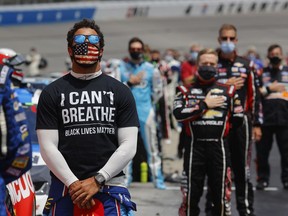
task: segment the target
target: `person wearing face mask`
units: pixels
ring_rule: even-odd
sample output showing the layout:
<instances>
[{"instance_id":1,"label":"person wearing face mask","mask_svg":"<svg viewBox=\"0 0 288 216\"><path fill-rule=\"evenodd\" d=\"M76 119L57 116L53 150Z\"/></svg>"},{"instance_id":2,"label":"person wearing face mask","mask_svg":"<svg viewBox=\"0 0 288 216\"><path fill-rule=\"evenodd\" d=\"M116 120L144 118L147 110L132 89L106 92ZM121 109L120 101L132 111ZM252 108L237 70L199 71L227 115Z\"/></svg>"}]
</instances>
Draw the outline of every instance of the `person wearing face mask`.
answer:
<instances>
[{"instance_id":1,"label":"person wearing face mask","mask_svg":"<svg viewBox=\"0 0 288 216\"><path fill-rule=\"evenodd\" d=\"M136 101L137 112L140 122L140 126L138 147L141 147L141 141L143 142L147 156L147 160L149 167L149 175L154 184L155 188L162 189L166 188L162 171L162 159L160 156L159 145L156 134L156 125L155 110L154 106L162 95L163 91L163 85L161 76L159 70L153 66L150 62L148 62L143 59L144 45L143 41L137 37L130 38L128 45L128 50L131 58L128 62L124 63L120 66L121 80L129 86ZM127 172L126 184L129 186L133 179L132 178L132 165L127 167ZM133 169L133 172L138 172L139 166Z\"/></svg>"},{"instance_id":2,"label":"person wearing face mask","mask_svg":"<svg viewBox=\"0 0 288 216\"><path fill-rule=\"evenodd\" d=\"M134 98L129 88L117 80L101 72L100 62L103 55L104 41L104 36L99 27L94 20L84 19L74 24L67 34L68 52L72 62L72 71L45 87L40 96L37 109L36 128L41 154L51 172L51 185L49 195L42 214L59 216L68 215L113 215L132 215L132 211L136 211L136 205L131 201L129 192L125 185L125 180L123 170L136 153L139 122Z\"/></svg>"},{"instance_id":3,"label":"person wearing face mask","mask_svg":"<svg viewBox=\"0 0 288 216\"><path fill-rule=\"evenodd\" d=\"M257 52L256 47L252 46L247 50L247 51L245 55L244 56L249 59L249 60L254 62L255 68L257 70L262 70L264 66L264 64L260 57L259 53Z\"/></svg>"},{"instance_id":4,"label":"person wearing face mask","mask_svg":"<svg viewBox=\"0 0 288 216\"><path fill-rule=\"evenodd\" d=\"M242 127L233 127L233 125L228 137L228 141L231 153L232 170L234 175L234 181L236 189L236 197L237 209L240 216L250 216L254 215L253 202L253 187L250 181L250 164L252 139L256 140L260 140L261 136L261 130L260 126L262 122L259 114L260 106L260 99L259 84L253 62L238 55L236 49L236 45L238 41L237 34L237 30L235 26L231 24L223 24L219 30L218 41L220 45L218 57L219 56L217 79L218 82L224 83L230 85L235 85L237 93L240 98L241 104L244 109L244 119ZM211 205L207 204L206 214L209 214ZM207 197L209 198L209 189Z\"/></svg>"},{"instance_id":5,"label":"person wearing face mask","mask_svg":"<svg viewBox=\"0 0 288 216\"><path fill-rule=\"evenodd\" d=\"M163 138L164 143L171 143L171 126L170 122L168 104L167 106L168 100L167 102L168 85L171 81L169 74L170 70L169 67L165 61L161 59L161 54L159 50L151 50L150 54L152 59L149 61L153 64L156 69L158 69L161 75L163 86L162 96L161 96L156 104L156 119L159 119L158 125L157 130L158 143L160 143Z\"/></svg>"},{"instance_id":6,"label":"person wearing face mask","mask_svg":"<svg viewBox=\"0 0 288 216\"><path fill-rule=\"evenodd\" d=\"M196 216L200 214L200 210L198 204L202 195L206 174L208 178L208 185L210 189L213 204L212 211L213 215L222 216L230 215L230 212L226 212L224 205L229 204L231 191L231 174L228 144L226 140L232 122L234 127L241 126L243 118L243 109L238 95L234 86L223 84L216 82L218 57L216 52L212 49L204 49L199 52L197 60L198 75L194 82L189 86L178 86L175 100L173 113L179 122L188 122L192 138L191 144L185 146L184 157L184 173L187 177L187 191L182 190L184 199L179 210L179 216Z\"/></svg>"},{"instance_id":7,"label":"person wearing face mask","mask_svg":"<svg viewBox=\"0 0 288 216\"><path fill-rule=\"evenodd\" d=\"M193 80L197 70L196 62L198 54L201 49L201 46L197 44L193 44L190 48L190 51L187 57L187 61L184 61L181 65L181 69L180 74L181 80L185 86L191 84Z\"/></svg>"},{"instance_id":8,"label":"person wearing face mask","mask_svg":"<svg viewBox=\"0 0 288 216\"><path fill-rule=\"evenodd\" d=\"M201 50L201 46L198 44L192 44L190 48L190 52L187 56L187 60L183 62L182 62L181 66L180 75L181 80L184 86L188 86L191 85L194 80L196 76L197 71L197 67L196 63L199 51ZM179 139L177 149L179 158L182 158L185 145L189 144L191 141L191 135L189 131L189 125L185 123L181 123L183 124L181 125L182 129L179 135Z\"/></svg>"},{"instance_id":9,"label":"person wearing face mask","mask_svg":"<svg viewBox=\"0 0 288 216\"><path fill-rule=\"evenodd\" d=\"M256 187L258 190L262 190L269 186L270 168L268 160L270 151L273 143L273 136L275 135L281 158L281 178L284 189L288 190L288 100L288 81L287 77L288 73L288 67L282 64L283 54L282 47L276 43L269 46L267 53L267 57L269 60L269 65L263 69L263 72L260 78L261 86L261 90L263 101L263 115L264 119L262 127L263 136L260 141L256 143L257 171L257 183Z\"/></svg>"}]
</instances>

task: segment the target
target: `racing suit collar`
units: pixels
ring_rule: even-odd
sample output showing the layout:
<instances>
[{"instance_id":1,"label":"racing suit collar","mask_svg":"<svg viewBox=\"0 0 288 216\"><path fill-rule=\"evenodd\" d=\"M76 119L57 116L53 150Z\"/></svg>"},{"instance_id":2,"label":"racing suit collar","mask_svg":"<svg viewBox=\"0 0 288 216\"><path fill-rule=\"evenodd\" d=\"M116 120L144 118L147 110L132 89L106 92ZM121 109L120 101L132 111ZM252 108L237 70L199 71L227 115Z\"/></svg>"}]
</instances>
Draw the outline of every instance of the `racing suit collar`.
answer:
<instances>
[{"instance_id":1,"label":"racing suit collar","mask_svg":"<svg viewBox=\"0 0 288 216\"><path fill-rule=\"evenodd\" d=\"M281 63L278 67L274 67L270 64L269 63L269 67L272 71L272 69L278 69L280 72L283 68L283 65Z\"/></svg>"},{"instance_id":2,"label":"racing suit collar","mask_svg":"<svg viewBox=\"0 0 288 216\"><path fill-rule=\"evenodd\" d=\"M89 80L97 77L101 75L102 73L102 71L100 70L93 73L83 74L77 73L71 70L70 73L72 76L78 79L85 80Z\"/></svg>"},{"instance_id":3,"label":"racing suit collar","mask_svg":"<svg viewBox=\"0 0 288 216\"><path fill-rule=\"evenodd\" d=\"M216 82L215 79L212 80L208 82L202 81L198 76L196 79L196 85L202 87L207 88L211 86Z\"/></svg>"},{"instance_id":4,"label":"racing suit collar","mask_svg":"<svg viewBox=\"0 0 288 216\"><path fill-rule=\"evenodd\" d=\"M233 51L233 54L232 52L228 58L226 56L228 55L226 55L221 51L219 51L219 58L225 61L227 61L234 62L237 56L237 52L235 51Z\"/></svg>"},{"instance_id":5,"label":"racing suit collar","mask_svg":"<svg viewBox=\"0 0 288 216\"><path fill-rule=\"evenodd\" d=\"M131 60L130 59L129 64L130 64L135 67L138 65L141 66L144 62L144 60L142 60L137 63L136 63Z\"/></svg>"}]
</instances>

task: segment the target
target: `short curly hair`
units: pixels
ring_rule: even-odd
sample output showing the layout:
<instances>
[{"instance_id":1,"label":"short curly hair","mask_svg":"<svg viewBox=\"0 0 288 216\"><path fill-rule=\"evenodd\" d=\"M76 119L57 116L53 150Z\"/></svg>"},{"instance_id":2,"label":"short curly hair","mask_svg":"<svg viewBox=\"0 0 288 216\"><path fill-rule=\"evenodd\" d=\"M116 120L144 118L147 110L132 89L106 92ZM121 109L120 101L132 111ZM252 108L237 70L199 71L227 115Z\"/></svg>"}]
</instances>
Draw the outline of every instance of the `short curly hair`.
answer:
<instances>
[{"instance_id":1,"label":"short curly hair","mask_svg":"<svg viewBox=\"0 0 288 216\"><path fill-rule=\"evenodd\" d=\"M104 36L100 29L100 27L96 24L94 20L86 19L84 19L74 24L74 26L68 31L67 36L68 47L72 47L73 42L73 38L76 31L81 28L90 28L95 30L100 38L100 48L101 50L104 46L105 45L104 40Z\"/></svg>"}]
</instances>

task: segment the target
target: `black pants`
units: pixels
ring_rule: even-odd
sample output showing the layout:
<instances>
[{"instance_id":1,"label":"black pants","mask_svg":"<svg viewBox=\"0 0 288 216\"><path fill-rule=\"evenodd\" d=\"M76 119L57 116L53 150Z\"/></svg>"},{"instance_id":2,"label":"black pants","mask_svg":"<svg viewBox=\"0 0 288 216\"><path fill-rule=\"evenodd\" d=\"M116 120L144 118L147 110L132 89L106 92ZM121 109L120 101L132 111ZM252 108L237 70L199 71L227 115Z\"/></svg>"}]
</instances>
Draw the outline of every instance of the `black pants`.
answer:
<instances>
[{"instance_id":1,"label":"black pants","mask_svg":"<svg viewBox=\"0 0 288 216\"><path fill-rule=\"evenodd\" d=\"M253 215L254 211L253 205L254 199L253 185L250 181L250 171L251 155L252 133L252 129L251 122L246 115L242 126L238 128L230 130L227 140L229 144L232 171L234 175L234 182L236 189L236 199L237 209L240 216L246 216ZM212 205L210 191L210 186L206 198L207 199L206 208L206 213L211 212Z\"/></svg>"},{"instance_id":2,"label":"black pants","mask_svg":"<svg viewBox=\"0 0 288 216\"><path fill-rule=\"evenodd\" d=\"M254 210L253 207L254 197L253 186L250 180L250 170L251 156L252 134L252 127L251 122L246 115L242 126L236 129L231 130L228 136L228 141L230 149L232 166L232 170L234 175L234 182L236 189L236 197L237 209L240 215L253 215Z\"/></svg>"},{"instance_id":3,"label":"black pants","mask_svg":"<svg viewBox=\"0 0 288 216\"><path fill-rule=\"evenodd\" d=\"M257 143L256 142L257 164L257 181L264 181L269 182L270 172L270 168L269 163L268 161L273 142L273 135L275 134L277 143L281 158L281 179L283 183L288 181L288 126L262 126L262 136L261 140Z\"/></svg>"},{"instance_id":4,"label":"black pants","mask_svg":"<svg viewBox=\"0 0 288 216\"><path fill-rule=\"evenodd\" d=\"M229 157L228 144L222 140L217 141L193 141L192 145L188 154L189 148L185 148L184 161L185 161L184 166L185 171L188 177L187 208L187 216L196 216L200 214L200 209L198 205L203 192L203 190L206 174L208 177L208 185L211 191L211 199L213 204L212 211L213 215L218 216L226 215L225 210L225 205L229 200L229 195L231 192L231 177L229 177L230 169L230 161Z\"/></svg>"}]
</instances>

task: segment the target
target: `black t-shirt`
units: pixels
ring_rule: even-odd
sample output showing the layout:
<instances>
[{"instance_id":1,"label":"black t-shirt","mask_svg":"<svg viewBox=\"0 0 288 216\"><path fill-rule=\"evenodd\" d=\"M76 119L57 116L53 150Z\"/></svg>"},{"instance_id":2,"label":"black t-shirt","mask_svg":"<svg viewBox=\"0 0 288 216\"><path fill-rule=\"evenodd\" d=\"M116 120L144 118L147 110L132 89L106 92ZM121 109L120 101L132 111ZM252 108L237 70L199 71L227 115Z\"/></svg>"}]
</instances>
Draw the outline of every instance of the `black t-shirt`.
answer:
<instances>
[{"instance_id":1,"label":"black t-shirt","mask_svg":"<svg viewBox=\"0 0 288 216\"><path fill-rule=\"evenodd\" d=\"M103 74L91 80L81 80L74 77L70 74L68 74L47 86L42 92L38 103L36 129L57 129L59 132L59 141L58 148L64 157L73 173L80 179L84 179L95 175L105 164L118 147L118 143L117 134L118 128L135 126L139 127L139 123L134 98L129 88L117 80L113 78Z\"/></svg>"}]
</instances>

